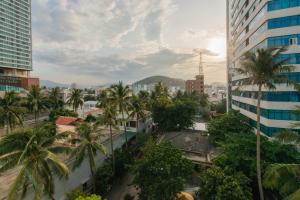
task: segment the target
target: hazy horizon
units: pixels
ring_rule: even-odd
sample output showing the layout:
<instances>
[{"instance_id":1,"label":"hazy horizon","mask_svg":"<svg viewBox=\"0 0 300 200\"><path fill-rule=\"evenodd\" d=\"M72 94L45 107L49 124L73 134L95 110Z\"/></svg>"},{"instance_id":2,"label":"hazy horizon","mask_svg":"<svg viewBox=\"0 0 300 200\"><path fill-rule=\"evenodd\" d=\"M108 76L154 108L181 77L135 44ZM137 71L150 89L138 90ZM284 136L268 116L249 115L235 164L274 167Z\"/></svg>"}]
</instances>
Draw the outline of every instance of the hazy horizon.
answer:
<instances>
[{"instance_id":1,"label":"hazy horizon","mask_svg":"<svg viewBox=\"0 0 300 200\"><path fill-rule=\"evenodd\" d=\"M205 85L214 82L226 82L225 21L225 0L191 0L187 3L179 0L130 0L126 1L110 0L34 0L32 4L33 50L33 74L43 80L47 80L69 84L73 82L84 85L98 85L111 83L121 80L128 84L150 76L161 75L184 79L192 79L198 72L198 57L196 53L200 49L205 53L204 60Z\"/></svg>"}]
</instances>

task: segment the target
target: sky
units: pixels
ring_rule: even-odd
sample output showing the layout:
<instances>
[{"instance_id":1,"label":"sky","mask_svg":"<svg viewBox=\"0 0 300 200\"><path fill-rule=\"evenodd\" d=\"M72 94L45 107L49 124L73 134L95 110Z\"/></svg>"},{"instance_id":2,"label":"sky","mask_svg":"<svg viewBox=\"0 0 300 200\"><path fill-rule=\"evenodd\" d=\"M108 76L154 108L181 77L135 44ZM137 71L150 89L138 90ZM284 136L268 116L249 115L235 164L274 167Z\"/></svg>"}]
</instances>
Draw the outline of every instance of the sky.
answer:
<instances>
[{"instance_id":1,"label":"sky","mask_svg":"<svg viewBox=\"0 0 300 200\"><path fill-rule=\"evenodd\" d=\"M74 83L88 85L100 85L114 83L120 80L129 84L149 76L162 75L185 79L193 79L198 72L199 59L198 52L203 52L205 83L220 82L226 82L226 68L225 63L226 47L226 16L225 0L32 0L33 55L33 74L43 80L49 80L67 84Z\"/></svg>"}]
</instances>

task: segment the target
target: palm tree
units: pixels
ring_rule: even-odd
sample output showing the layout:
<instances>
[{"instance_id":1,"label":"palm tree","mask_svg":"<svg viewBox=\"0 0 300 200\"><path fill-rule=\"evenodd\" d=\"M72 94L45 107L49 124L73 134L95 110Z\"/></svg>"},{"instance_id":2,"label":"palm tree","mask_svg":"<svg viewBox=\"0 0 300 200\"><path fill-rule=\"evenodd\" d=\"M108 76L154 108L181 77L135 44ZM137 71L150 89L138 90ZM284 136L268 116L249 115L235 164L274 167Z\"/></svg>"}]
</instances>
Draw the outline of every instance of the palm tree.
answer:
<instances>
[{"instance_id":1,"label":"palm tree","mask_svg":"<svg viewBox=\"0 0 300 200\"><path fill-rule=\"evenodd\" d=\"M114 103L110 101L107 101L109 102L105 104L103 108L104 110L103 114L100 116L94 126L98 126L98 124L103 124L109 127L110 133L110 143L112 159L112 163L113 175L115 171L115 161L114 150L113 139L113 135L112 128L117 128L116 125L117 125L117 121L116 117L117 117L116 107Z\"/></svg>"},{"instance_id":2,"label":"palm tree","mask_svg":"<svg viewBox=\"0 0 300 200\"><path fill-rule=\"evenodd\" d=\"M292 71L294 67L287 65L289 60L285 59L280 59L280 54L287 50L284 48L270 48L268 49L259 49L255 52L246 52L243 56L241 64L241 68L237 68L236 71L241 74L245 75L249 80L251 85L256 85L258 88L258 93L256 109L257 119L256 129L257 137L257 164L257 174L259 191L260 195L260 199L263 200L264 198L261 178L260 143L260 105L262 93L262 87L270 89L276 89L275 83L285 83L290 84L292 83L284 73Z\"/></svg>"},{"instance_id":3,"label":"palm tree","mask_svg":"<svg viewBox=\"0 0 300 200\"><path fill-rule=\"evenodd\" d=\"M145 107L142 101L136 96L132 96L131 103L131 112L129 116L129 117L133 119L136 118L136 126L138 132L139 124L139 120L143 120L144 121L146 117L145 111Z\"/></svg>"},{"instance_id":4,"label":"palm tree","mask_svg":"<svg viewBox=\"0 0 300 200\"><path fill-rule=\"evenodd\" d=\"M146 91L141 91L138 93L138 97L144 105L145 109L150 110L150 96L148 92Z\"/></svg>"},{"instance_id":5,"label":"palm tree","mask_svg":"<svg viewBox=\"0 0 300 200\"><path fill-rule=\"evenodd\" d=\"M6 92L4 96L4 98L0 99L0 124L7 127L7 133L10 133L11 129L12 129L17 125L22 125L22 115L25 113L26 109L21 106L20 107L19 99L16 95L16 93L12 91L13 92Z\"/></svg>"},{"instance_id":6,"label":"palm tree","mask_svg":"<svg viewBox=\"0 0 300 200\"><path fill-rule=\"evenodd\" d=\"M170 103L170 100L168 92L168 88L163 86L164 85L160 82L159 82L155 85L154 90L155 91L152 91L150 96L151 102L151 106L152 106L157 103L162 104L166 104Z\"/></svg>"},{"instance_id":7,"label":"palm tree","mask_svg":"<svg viewBox=\"0 0 300 200\"><path fill-rule=\"evenodd\" d=\"M112 101L116 104L118 108L118 112L121 113L122 117L122 121L124 128L124 133L126 142L125 144L127 148L128 143L126 131L126 125L125 112L128 113L128 109L130 104L130 91L129 86L124 86L122 82L121 81L117 84L112 86L111 91L111 95Z\"/></svg>"},{"instance_id":8,"label":"palm tree","mask_svg":"<svg viewBox=\"0 0 300 200\"><path fill-rule=\"evenodd\" d=\"M24 128L16 130L10 134L3 137L0 142L0 173L18 167L16 170L18 174L14 182L10 187L9 193L7 199L10 200L15 200L20 193L23 198L26 194L28 186L32 186L35 192L35 199L42 199L42 195L47 195L53 199L54 189L54 183L53 174L57 175L61 178L68 178L68 167L54 153L59 153L66 152L70 149L55 143L55 140L64 138L66 134L56 134L56 127L51 124L45 124L33 129ZM21 193L18 192L22 189Z\"/></svg>"},{"instance_id":9,"label":"palm tree","mask_svg":"<svg viewBox=\"0 0 300 200\"><path fill-rule=\"evenodd\" d=\"M74 163L73 164L73 170L77 168L81 165L84 160L86 154L89 160L90 169L92 177L94 177L96 170L96 165L95 158L98 151L104 154L106 154L106 152L105 147L101 144L99 144L99 140L100 136L99 134L93 132L93 129L89 124L85 123L81 123L77 125L76 130L76 136L75 138L71 140L71 142L77 144L76 148L73 149L71 153L70 157L75 159Z\"/></svg>"},{"instance_id":10,"label":"palm tree","mask_svg":"<svg viewBox=\"0 0 300 200\"><path fill-rule=\"evenodd\" d=\"M69 97L68 98L67 103L71 105L72 105L73 109L73 111L77 113L78 108L82 106L84 102L81 90L79 89L73 88Z\"/></svg>"},{"instance_id":11,"label":"palm tree","mask_svg":"<svg viewBox=\"0 0 300 200\"><path fill-rule=\"evenodd\" d=\"M52 107L53 111L54 110L58 109L62 107L63 103L61 96L60 92L61 94L61 92L59 87L54 87L56 88L52 88L50 92L49 97Z\"/></svg>"},{"instance_id":12,"label":"palm tree","mask_svg":"<svg viewBox=\"0 0 300 200\"><path fill-rule=\"evenodd\" d=\"M264 175L263 182L264 187L270 189L279 191L280 195L285 199L290 200L295 200L299 199L300 195L300 186L299 182L300 176L300 164L273 164L268 167ZM289 129L285 129L274 136L276 140L283 144L290 144L295 146L295 148L298 148L300 142L300 138L299 134ZM299 114L299 107L297 107L297 114Z\"/></svg>"},{"instance_id":13,"label":"palm tree","mask_svg":"<svg viewBox=\"0 0 300 200\"><path fill-rule=\"evenodd\" d=\"M37 119L41 111L46 110L47 110L47 100L45 96L41 93L41 89L37 86L32 86L32 87L27 96L28 104L31 111L32 112L34 113L35 120L35 124L37 124Z\"/></svg>"},{"instance_id":14,"label":"palm tree","mask_svg":"<svg viewBox=\"0 0 300 200\"><path fill-rule=\"evenodd\" d=\"M98 107L103 108L105 108L106 104L110 102L111 100L111 98L109 94L109 90L103 90L97 98L98 100Z\"/></svg>"},{"instance_id":15,"label":"palm tree","mask_svg":"<svg viewBox=\"0 0 300 200\"><path fill-rule=\"evenodd\" d=\"M263 183L266 188L279 191L280 194L284 199L289 200L298 200L300 196L300 186L299 182L300 176L300 165L298 164L273 164L268 167L265 174L264 175Z\"/></svg>"},{"instance_id":16,"label":"palm tree","mask_svg":"<svg viewBox=\"0 0 300 200\"><path fill-rule=\"evenodd\" d=\"M300 144L300 137L298 133L294 132L292 131L294 130L285 129L279 132L279 133L275 135L275 139L281 143L286 144L292 144L296 146Z\"/></svg>"}]
</instances>

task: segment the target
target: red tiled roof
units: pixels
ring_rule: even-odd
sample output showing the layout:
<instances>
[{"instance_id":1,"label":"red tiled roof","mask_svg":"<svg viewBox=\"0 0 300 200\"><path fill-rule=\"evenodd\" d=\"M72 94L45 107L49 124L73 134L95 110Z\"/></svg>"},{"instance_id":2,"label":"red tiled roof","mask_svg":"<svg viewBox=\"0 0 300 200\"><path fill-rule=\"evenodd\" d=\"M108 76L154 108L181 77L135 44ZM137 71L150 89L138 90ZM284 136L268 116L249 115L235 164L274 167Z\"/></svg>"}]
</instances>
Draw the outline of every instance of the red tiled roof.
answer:
<instances>
[{"instance_id":1,"label":"red tiled roof","mask_svg":"<svg viewBox=\"0 0 300 200\"><path fill-rule=\"evenodd\" d=\"M76 122L80 121L80 119L75 117L69 117L61 116L59 117L58 117L55 123L58 125L71 125L75 123Z\"/></svg>"}]
</instances>

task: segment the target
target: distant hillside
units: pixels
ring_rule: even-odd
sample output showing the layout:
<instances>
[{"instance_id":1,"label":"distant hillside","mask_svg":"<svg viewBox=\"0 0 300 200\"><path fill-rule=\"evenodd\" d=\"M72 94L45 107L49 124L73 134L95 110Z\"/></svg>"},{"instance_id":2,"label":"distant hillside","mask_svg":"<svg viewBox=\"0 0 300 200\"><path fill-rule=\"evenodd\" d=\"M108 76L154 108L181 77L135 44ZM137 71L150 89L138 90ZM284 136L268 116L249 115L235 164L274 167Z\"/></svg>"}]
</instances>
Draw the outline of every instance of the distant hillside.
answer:
<instances>
[{"instance_id":1,"label":"distant hillside","mask_svg":"<svg viewBox=\"0 0 300 200\"><path fill-rule=\"evenodd\" d=\"M70 86L68 84L64 84L51 81L47 80L40 80L40 86L44 87L42 86L44 86L48 88L61 87L66 87Z\"/></svg>"},{"instance_id":2,"label":"distant hillside","mask_svg":"<svg viewBox=\"0 0 300 200\"><path fill-rule=\"evenodd\" d=\"M172 78L164 76L151 76L153 77L149 77L136 82L133 85L141 84L139 85L147 85L154 84L160 82L162 82L162 84L168 87L174 86L179 87L183 89L185 88L185 80L182 79Z\"/></svg>"}]
</instances>

